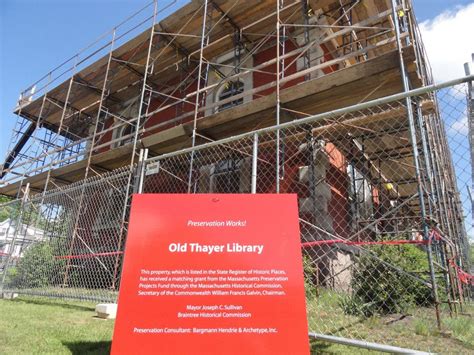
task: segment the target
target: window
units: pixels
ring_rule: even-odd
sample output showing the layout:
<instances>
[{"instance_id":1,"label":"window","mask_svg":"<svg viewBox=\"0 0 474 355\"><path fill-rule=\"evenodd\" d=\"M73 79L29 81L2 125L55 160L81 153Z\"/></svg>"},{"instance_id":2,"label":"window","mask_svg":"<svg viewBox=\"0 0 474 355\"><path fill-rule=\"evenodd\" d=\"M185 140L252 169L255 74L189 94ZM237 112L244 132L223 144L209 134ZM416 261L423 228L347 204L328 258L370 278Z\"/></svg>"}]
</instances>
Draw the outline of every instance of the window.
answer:
<instances>
[{"instance_id":1,"label":"window","mask_svg":"<svg viewBox=\"0 0 474 355\"><path fill-rule=\"evenodd\" d=\"M233 97L247 92L253 88L253 75L251 71L242 75L238 78L234 77L236 70L235 52L233 49L214 58L211 61L218 64L219 70L222 75L209 75L207 85L215 87L211 94L206 95L206 105L205 116L212 115L238 105L243 105L252 101L254 96L249 94L239 98ZM245 68L253 68L253 56L248 56L245 60ZM228 78L226 82L222 82L223 77ZM230 100L227 102L219 102L224 100Z\"/></svg>"},{"instance_id":2,"label":"window","mask_svg":"<svg viewBox=\"0 0 474 355\"><path fill-rule=\"evenodd\" d=\"M128 144L134 141L134 134L136 130L136 121L130 122L126 122L122 120L115 120L113 124L114 126L118 126L113 129L112 138L113 143L111 144L111 148L117 148Z\"/></svg>"},{"instance_id":3,"label":"window","mask_svg":"<svg viewBox=\"0 0 474 355\"><path fill-rule=\"evenodd\" d=\"M214 167L213 176L212 174L213 182L213 188L216 192L227 193L235 193L239 192L240 188L240 170L238 164L236 160L229 159L218 162Z\"/></svg>"},{"instance_id":4,"label":"window","mask_svg":"<svg viewBox=\"0 0 474 355\"><path fill-rule=\"evenodd\" d=\"M120 137L126 137L118 142L117 146L122 146L134 141L134 136L132 135L131 134L135 132L135 125L129 123L125 125L120 132ZM130 136L128 137L125 136Z\"/></svg>"},{"instance_id":5,"label":"window","mask_svg":"<svg viewBox=\"0 0 474 355\"><path fill-rule=\"evenodd\" d=\"M214 164L206 165L200 168L199 180L197 188L200 193L218 192L219 193L246 193L250 192L251 186L251 170L252 162L251 158L229 158L220 161Z\"/></svg>"},{"instance_id":6,"label":"window","mask_svg":"<svg viewBox=\"0 0 474 355\"><path fill-rule=\"evenodd\" d=\"M244 92L244 83L239 80L235 81L231 81L224 83L222 87L219 89L217 97L218 101L222 101L242 93ZM244 102L244 98L242 97L235 100L224 103L218 107L218 111L222 111L229 108L242 104Z\"/></svg>"},{"instance_id":7,"label":"window","mask_svg":"<svg viewBox=\"0 0 474 355\"><path fill-rule=\"evenodd\" d=\"M356 164L349 164L347 169L350 180L350 186L349 190L350 194L352 222L354 230L357 230L369 220L372 218L373 212L373 189L372 185L365 175L358 169L354 165Z\"/></svg>"}]
</instances>

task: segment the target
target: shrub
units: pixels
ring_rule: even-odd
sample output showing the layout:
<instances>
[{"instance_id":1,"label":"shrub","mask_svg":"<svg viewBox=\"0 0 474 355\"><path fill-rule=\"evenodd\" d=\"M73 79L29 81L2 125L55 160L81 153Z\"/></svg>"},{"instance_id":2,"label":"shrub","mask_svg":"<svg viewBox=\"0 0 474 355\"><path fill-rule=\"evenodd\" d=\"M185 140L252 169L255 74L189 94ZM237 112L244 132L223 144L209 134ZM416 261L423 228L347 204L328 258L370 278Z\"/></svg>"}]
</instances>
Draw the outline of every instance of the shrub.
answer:
<instances>
[{"instance_id":1,"label":"shrub","mask_svg":"<svg viewBox=\"0 0 474 355\"><path fill-rule=\"evenodd\" d=\"M7 272L5 280L5 284L12 284L13 280L17 277L18 273L18 271L16 267L9 267Z\"/></svg>"},{"instance_id":2,"label":"shrub","mask_svg":"<svg viewBox=\"0 0 474 355\"><path fill-rule=\"evenodd\" d=\"M50 286L55 283L61 273L64 260L59 260L55 258L55 245L45 242L39 242L32 245L26 250L16 266L16 270L10 277L11 286L22 288L38 288Z\"/></svg>"},{"instance_id":3,"label":"shrub","mask_svg":"<svg viewBox=\"0 0 474 355\"><path fill-rule=\"evenodd\" d=\"M11 204L4 206L0 206L0 222L2 222L9 218L13 218L12 219L16 218L19 204L13 205L15 204ZM0 205L9 202L11 199L5 196L0 196Z\"/></svg>"},{"instance_id":4,"label":"shrub","mask_svg":"<svg viewBox=\"0 0 474 355\"><path fill-rule=\"evenodd\" d=\"M367 317L376 314L404 313L410 306L428 306L434 303L431 290L427 285L386 264L390 264L406 272L416 272L418 276L428 272L428 263L425 251L413 245L389 246L380 245L371 248L372 255L364 254L360 256L352 278L352 294L349 300L342 300L340 306L348 313L362 315ZM373 257L374 253L379 259Z\"/></svg>"},{"instance_id":5,"label":"shrub","mask_svg":"<svg viewBox=\"0 0 474 355\"><path fill-rule=\"evenodd\" d=\"M304 278L304 282L306 297L309 300L313 298L317 295L317 289L312 278L313 278L316 273L316 268L313 264L313 260L309 256L305 255L303 255L303 264Z\"/></svg>"},{"instance_id":6,"label":"shrub","mask_svg":"<svg viewBox=\"0 0 474 355\"><path fill-rule=\"evenodd\" d=\"M339 307L343 310L343 312L349 315L368 317L370 317L374 314L373 310L374 304L373 302L366 303L365 304L363 300L356 296L351 296L347 295L341 297L338 302Z\"/></svg>"}]
</instances>

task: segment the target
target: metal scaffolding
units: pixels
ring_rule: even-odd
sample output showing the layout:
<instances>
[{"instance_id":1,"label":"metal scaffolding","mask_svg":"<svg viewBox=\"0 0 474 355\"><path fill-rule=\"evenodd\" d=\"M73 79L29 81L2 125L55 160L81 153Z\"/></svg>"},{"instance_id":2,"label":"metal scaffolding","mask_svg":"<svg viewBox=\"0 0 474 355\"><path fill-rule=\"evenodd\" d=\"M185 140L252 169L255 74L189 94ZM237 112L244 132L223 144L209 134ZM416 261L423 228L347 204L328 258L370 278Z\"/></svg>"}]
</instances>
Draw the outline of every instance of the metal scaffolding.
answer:
<instances>
[{"instance_id":1,"label":"metal scaffolding","mask_svg":"<svg viewBox=\"0 0 474 355\"><path fill-rule=\"evenodd\" d=\"M22 92L14 113L18 116L7 157L1 168L0 194L13 196L33 210L27 219L23 213L14 216L22 223L43 228L58 249L54 266L62 270L50 284L61 287L60 295L75 296L63 290L76 287L108 289L106 296L82 294L81 299L113 299L119 286L121 260L126 234L132 193L151 192L193 193L206 192L298 193L300 201L302 241L315 244L308 256L319 270L313 281L320 287L336 283L337 275L328 269L341 252L361 261L366 254L381 263L371 251L355 244L387 238L416 241L426 253L428 277L422 277L384 260L382 264L428 287L440 328L443 301L448 303L450 313L458 313L471 289L460 281L459 272L469 270L465 209L446 125L453 125L441 116L440 92L444 89L471 82L472 76L438 86L434 86L410 0L384 0L376 7L372 1L350 0L261 0L258 4L237 0L195 0L165 18L176 6L176 0L163 4L154 0ZM7 269L16 263L10 258L3 263L3 286ZM100 286L90 275L92 269L100 270ZM107 220L118 221L118 226L110 226ZM25 293L35 293L29 286Z\"/></svg>"}]
</instances>

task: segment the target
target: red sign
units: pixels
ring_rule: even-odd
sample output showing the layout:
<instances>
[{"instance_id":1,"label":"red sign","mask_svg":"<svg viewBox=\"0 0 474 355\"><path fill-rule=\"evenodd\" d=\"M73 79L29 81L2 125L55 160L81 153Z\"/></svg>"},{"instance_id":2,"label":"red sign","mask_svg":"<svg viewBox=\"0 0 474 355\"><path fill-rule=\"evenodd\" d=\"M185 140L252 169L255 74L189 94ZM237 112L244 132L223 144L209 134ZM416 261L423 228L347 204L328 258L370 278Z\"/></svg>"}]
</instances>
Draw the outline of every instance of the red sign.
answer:
<instances>
[{"instance_id":1,"label":"red sign","mask_svg":"<svg viewBox=\"0 0 474 355\"><path fill-rule=\"evenodd\" d=\"M281 194L277 195L217 194L190 195L172 194L142 194L133 196L130 222L112 348L114 354L309 354L309 348L298 216L296 195Z\"/></svg>"}]
</instances>

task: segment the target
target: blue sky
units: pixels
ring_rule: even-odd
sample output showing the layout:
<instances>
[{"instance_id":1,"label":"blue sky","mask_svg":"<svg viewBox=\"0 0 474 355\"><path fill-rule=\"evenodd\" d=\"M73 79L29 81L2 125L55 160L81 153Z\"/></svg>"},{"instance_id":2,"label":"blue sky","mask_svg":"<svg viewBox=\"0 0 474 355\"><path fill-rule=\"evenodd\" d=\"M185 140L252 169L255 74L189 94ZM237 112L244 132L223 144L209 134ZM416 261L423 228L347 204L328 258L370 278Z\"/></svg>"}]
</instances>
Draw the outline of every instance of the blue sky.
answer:
<instances>
[{"instance_id":1,"label":"blue sky","mask_svg":"<svg viewBox=\"0 0 474 355\"><path fill-rule=\"evenodd\" d=\"M64 60L68 58L136 10L147 4L150 0L0 0L0 159L4 158L16 118L11 112L21 90L28 86ZM441 13L474 2L465 0L414 0L415 10L420 22L434 18Z\"/></svg>"},{"instance_id":2,"label":"blue sky","mask_svg":"<svg viewBox=\"0 0 474 355\"><path fill-rule=\"evenodd\" d=\"M467 5L474 2L471 0L412 0L413 4L414 4L415 12L419 22L435 18L438 15L447 10L452 11L458 7Z\"/></svg>"}]
</instances>

